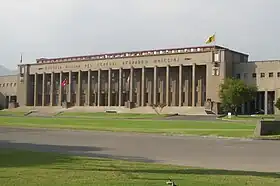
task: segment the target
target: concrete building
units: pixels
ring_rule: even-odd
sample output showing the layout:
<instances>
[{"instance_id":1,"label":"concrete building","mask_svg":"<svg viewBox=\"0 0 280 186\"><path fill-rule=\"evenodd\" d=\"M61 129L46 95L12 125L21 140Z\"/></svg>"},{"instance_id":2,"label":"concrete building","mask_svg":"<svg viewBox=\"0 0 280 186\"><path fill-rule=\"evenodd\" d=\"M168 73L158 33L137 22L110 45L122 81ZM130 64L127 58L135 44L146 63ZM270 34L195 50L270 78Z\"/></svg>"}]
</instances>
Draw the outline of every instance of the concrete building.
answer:
<instances>
[{"instance_id":1,"label":"concrete building","mask_svg":"<svg viewBox=\"0 0 280 186\"><path fill-rule=\"evenodd\" d=\"M125 107L131 109L137 109L146 108L154 104L165 104L168 112L175 110L184 113L187 107L188 112L192 110L218 113L220 109L220 102L218 93L220 84L224 78L236 76L242 78L248 83L255 83L259 88L258 99L251 103L245 103L240 112L247 113L253 112L257 109L263 109L265 113L274 113L274 109L273 102L279 93L280 83L277 83L277 78L280 78L280 67L277 73L277 66L280 66L280 62L273 61L269 62L248 62L248 55L243 53L234 51L220 46L202 46L198 47L153 50L84 56L69 57L50 59L45 58L37 59L36 63L28 64L19 64L19 76L4 77L0 77L0 84L9 83L14 83L10 92L0 88L1 91L4 96L5 103L10 102L12 96L16 96L16 101L19 107L24 106L46 107L47 106L60 106L67 101L69 106L114 107ZM66 85L62 86L63 81L67 81Z\"/></svg>"}]
</instances>

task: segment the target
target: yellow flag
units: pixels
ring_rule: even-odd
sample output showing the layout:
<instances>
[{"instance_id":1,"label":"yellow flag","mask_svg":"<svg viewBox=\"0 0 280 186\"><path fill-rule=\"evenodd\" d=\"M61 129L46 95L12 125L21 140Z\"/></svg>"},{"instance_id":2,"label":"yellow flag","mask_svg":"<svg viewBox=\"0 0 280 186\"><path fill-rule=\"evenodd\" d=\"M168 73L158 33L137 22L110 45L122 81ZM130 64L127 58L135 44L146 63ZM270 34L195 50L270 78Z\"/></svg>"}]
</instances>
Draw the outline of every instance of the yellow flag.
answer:
<instances>
[{"instance_id":1,"label":"yellow flag","mask_svg":"<svg viewBox=\"0 0 280 186\"><path fill-rule=\"evenodd\" d=\"M215 42L215 34L213 35L208 37L207 41L206 39L206 44L208 44L214 42Z\"/></svg>"}]
</instances>

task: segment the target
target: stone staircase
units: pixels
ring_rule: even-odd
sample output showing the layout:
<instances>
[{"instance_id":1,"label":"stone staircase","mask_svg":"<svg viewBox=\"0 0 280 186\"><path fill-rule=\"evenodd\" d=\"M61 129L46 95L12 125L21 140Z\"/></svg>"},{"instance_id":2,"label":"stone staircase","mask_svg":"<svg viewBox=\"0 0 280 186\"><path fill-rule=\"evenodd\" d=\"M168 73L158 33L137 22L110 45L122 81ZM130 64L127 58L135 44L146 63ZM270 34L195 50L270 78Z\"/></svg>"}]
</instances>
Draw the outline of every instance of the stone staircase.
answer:
<instances>
[{"instance_id":1,"label":"stone staircase","mask_svg":"<svg viewBox=\"0 0 280 186\"><path fill-rule=\"evenodd\" d=\"M22 107L11 109L8 110L10 111L21 112L25 112L27 117L28 116L42 116L48 117L53 116L57 116L61 113L66 112L106 112L127 113L152 114L160 113L161 114L168 114L189 115L211 115L214 113L210 113L206 111L204 107L166 107L161 110L160 108L156 108L157 111L156 113L155 109L149 106L145 107L139 107L131 109L124 107L93 107L81 106L79 107L75 106L67 109L62 107Z\"/></svg>"},{"instance_id":2,"label":"stone staircase","mask_svg":"<svg viewBox=\"0 0 280 186\"><path fill-rule=\"evenodd\" d=\"M64 111L65 112L108 112L113 111L119 113L128 113L151 114L155 114L157 113L153 108L149 106L145 107L139 107L131 109L124 107L78 107L74 106L76 107L72 107ZM207 115L207 114L204 107L164 107L160 112L160 108L156 108L159 113L162 114L170 114L189 115Z\"/></svg>"}]
</instances>

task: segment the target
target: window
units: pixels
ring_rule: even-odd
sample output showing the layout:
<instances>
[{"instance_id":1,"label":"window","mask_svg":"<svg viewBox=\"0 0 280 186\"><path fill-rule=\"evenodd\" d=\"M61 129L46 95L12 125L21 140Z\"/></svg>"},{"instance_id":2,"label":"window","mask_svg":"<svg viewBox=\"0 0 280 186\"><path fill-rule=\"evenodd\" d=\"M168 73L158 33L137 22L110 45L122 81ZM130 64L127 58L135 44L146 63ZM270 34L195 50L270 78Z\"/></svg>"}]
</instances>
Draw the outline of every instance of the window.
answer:
<instances>
[{"instance_id":1,"label":"window","mask_svg":"<svg viewBox=\"0 0 280 186\"><path fill-rule=\"evenodd\" d=\"M270 72L269 75L269 77L273 77L273 72Z\"/></svg>"},{"instance_id":2,"label":"window","mask_svg":"<svg viewBox=\"0 0 280 186\"><path fill-rule=\"evenodd\" d=\"M260 76L262 78L266 77L265 76L265 73L261 73Z\"/></svg>"},{"instance_id":3,"label":"window","mask_svg":"<svg viewBox=\"0 0 280 186\"><path fill-rule=\"evenodd\" d=\"M280 72L277 72L277 77L280 77Z\"/></svg>"},{"instance_id":4,"label":"window","mask_svg":"<svg viewBox=\"0 0 280 186\"><path fill-rule=\"evenodd\" d=\"M239 79L240 79L240 74L236 74L236 78Z\"/></svg>"},{"instance_id":5,"label":"window","mask_svg":"<svg viewBox=\"0 0 280 186\"><path fill-rule=\"evenodd\" d=\"M256 78L256 73L252 73L252 77L255 78Z\"/></svg>"},{"instance_id":6,"label":"window","mask_svg":"<svg viewBox=\"0 0 280 186\"><path fill-rule=\"evenodd\" d=\"M248 75L248 73L244 73L244 79L247 79Z\"/></svg>"}]
</instances>

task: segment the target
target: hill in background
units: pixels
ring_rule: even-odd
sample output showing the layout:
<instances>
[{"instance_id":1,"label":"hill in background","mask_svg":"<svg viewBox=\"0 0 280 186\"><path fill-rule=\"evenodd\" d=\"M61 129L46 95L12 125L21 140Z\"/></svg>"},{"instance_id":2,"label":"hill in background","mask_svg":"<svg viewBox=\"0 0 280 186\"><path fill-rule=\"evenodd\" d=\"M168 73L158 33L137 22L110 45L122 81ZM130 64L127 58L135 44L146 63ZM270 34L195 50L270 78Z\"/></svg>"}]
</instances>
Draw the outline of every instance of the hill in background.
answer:
<instances>
[{"instance_id":1,"label":"hill in background","mask_svg":"<svg viewBox=\"0 0 280 186\"><path fill-rule=\"evenodd\" d=\"M19 72L16 70L12 70L7 68L2 65L0 65L0 76L13 75L15 75Z\"/></svg>"}]
</instances>

